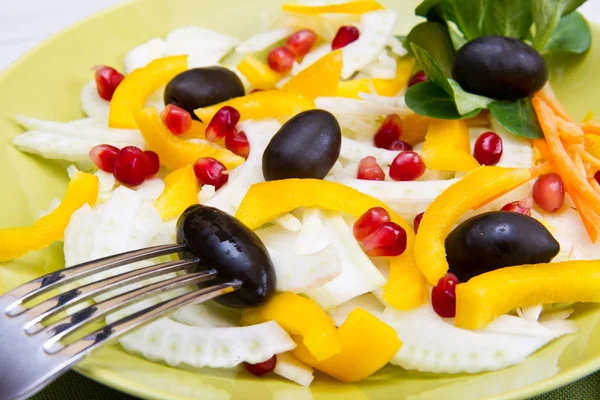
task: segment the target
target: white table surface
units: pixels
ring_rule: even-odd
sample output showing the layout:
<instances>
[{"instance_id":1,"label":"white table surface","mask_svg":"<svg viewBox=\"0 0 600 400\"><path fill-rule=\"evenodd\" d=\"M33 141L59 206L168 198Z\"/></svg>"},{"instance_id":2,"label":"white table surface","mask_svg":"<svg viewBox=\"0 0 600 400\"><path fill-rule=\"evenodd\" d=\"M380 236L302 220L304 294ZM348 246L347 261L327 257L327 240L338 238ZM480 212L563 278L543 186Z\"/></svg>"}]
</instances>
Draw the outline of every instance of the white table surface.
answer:
<instances>
[{"instance_id":1,"label":"white table surface","mask_svg":"<svg viewBox=\"0 0 600 400\"><path fill-rule=\"evenodd\" d=\"M53 34L75 22L102 9L121 2L125 0L0 0L0 72L12 62L25 52ZM600 23L600 0L589 0L581 8L582 12L591 20Z\"/></svg>"}]
</instances>

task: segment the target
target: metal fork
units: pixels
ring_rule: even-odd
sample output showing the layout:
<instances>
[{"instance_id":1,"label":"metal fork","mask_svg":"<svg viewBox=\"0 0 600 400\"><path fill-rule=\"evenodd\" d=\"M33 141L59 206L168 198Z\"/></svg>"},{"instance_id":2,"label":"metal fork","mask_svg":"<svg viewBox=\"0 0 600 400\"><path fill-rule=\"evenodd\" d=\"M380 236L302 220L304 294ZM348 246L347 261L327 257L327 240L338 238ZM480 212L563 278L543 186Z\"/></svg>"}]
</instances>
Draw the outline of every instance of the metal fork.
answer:
<instances>
[{"instance_id":1,"label":"metal fork","mask_svg":"<svg viewBox=\"0 0 600 400\"><path fill-rule=\"evenodd\" d=\"M153 265L126 272L72 289L31 306L27 304L51 290L59 289L68 283L104 271L151 258L182 252L187 248L182 244L172 244L132 251L92 261L46 275L24 284L0 297L0 400L26 399L46 386L97 347L181 306L200 303L234 291L241 287L241 282L236 280L199 289L143 309L107 325L71 343L62 343L65 338L109 314L136 302L164 292L214 279L218 275L214 269L197 272L201 261L196 258L185 259ZM125 292L85 308L55 322L43 324L49 319L83 301L132 283L178 271L187 271L188 273Z\"/></svg>"}]
</instances>

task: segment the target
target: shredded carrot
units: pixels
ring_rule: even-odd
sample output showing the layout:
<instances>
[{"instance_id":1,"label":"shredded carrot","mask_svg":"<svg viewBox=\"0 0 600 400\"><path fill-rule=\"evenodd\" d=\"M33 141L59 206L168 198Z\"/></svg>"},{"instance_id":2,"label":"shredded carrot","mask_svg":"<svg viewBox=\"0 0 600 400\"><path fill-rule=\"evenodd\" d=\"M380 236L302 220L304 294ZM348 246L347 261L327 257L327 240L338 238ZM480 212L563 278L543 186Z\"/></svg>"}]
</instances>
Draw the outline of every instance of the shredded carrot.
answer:
<instances>
[{"instance_id":1,"label":"shredded carrot","mask_svg":"<svg viewBox=\"0 0 600 400\"><path fill-rule=\"evenodd\" d=\"M585 161L598 170L600 170L600 159L597 158L592 155L586 151L580 153L584 161Z\"/></svg>"},{"instance_id":2,"label":"shredded carrot","mask_svg":"<svg viewBox=\"0 0 600 400\"><path fill-rule=\"evenodd\" d=\"M550 161L552 160L552 156L548 147L547 143L542 139L536 139L534 140L533 141L533 146L537 148L540 153L542 157L545 161Z\"/></svg>"},{"instance_id":3,"label":"shredded carrot","mask_svg":"<svg viewBox=\"0 0 600 400\"><path fill-rule=\"evenodd\" d=\"M539 92L534 96L545 101L548 106L553 110L555 114L568 121L573 121L573 119L564 108L556 96L551 87L549 81Z\"/></svg>"},{"instance_id":4,"label":"shredded carrot","mask_svg":"<svg viewBox=\"0 0 600 400\"><path fill-rule=\"evenodd\" d=\"M533 99L532 103L537 115L557 170L563 181L566 185L572 187L581 197L581 201L587 204L591 209L600 214L600 194L595 191L586 179L585 175L580 174L581 170L569 156L561 140L556 121L557 117L553 108L541 97L536 94Z\"/></svg>"},{"instance_id":5,"label":"shredded carrot","mask_svg":"<svg viewBox=\"0 0 600 400\"><path fill-rule=\"evenodd\" d=\"M530 169L532 177L533 178L535 178L541 175L551 172L553 168L552 163L548 161L545 162L537 165L536 165Z\"/></svg>"},{"instance_id":6,"label":"shredded carrot","mask_svg":"<svg viewBox=\"0 0 600 400\"><path fill-rule=\"evenodd\" d=\"M571 137L576 138L583 138L584 133L581 127L575 123L571 122L559 117L557 120L557 126L561 134Z\"/></svg>"},{"instance_id":7,"label":"shredded carrot","mask_svg":"<svg viewBox=\"0 0 600 400\"><path fill-rule=\"evenodd\" d=\"M588 182L589 182L593 189L600 193L600 185L596 180L594 177L590 177L589 179L588 177Z\"/></svg>"},{"instance_id":8,"label":"shredded carrot","mask_svg":"<svg viewBox=\"0 0 600 400\"><path fill-rule=\"evenodd\" d=\"M585 177L583 178L587 179L587 174L586 169L581 156L580 153L575 153L573 157L573 161L575 165L576 169L576 171L579 175L581 177Z\"/></svg>"}]
</instances>

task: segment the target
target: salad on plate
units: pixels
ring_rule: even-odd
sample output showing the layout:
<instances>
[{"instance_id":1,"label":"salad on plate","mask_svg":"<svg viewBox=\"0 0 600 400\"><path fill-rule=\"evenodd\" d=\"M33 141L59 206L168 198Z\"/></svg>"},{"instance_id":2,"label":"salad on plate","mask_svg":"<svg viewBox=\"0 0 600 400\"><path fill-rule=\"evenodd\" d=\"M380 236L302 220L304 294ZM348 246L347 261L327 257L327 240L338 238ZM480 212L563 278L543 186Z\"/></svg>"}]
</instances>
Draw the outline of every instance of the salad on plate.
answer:
<instances>
[{"instance_id":1,"label":"salad on plate","mask_svg":"<svg viewBox=\"0 0 600 400\"><path fill-rule=\"evenodd\" d=\"M182 241L181 233L213 225L223 227L224 237L199 243L210 257L201 260L202 268L219 270L219 260L241 257L269 272L254 282L241 281L243 295L186 307L123 336L119 343L129 352L179 368L244 368L256 377L272 373L308 387L316 370L347 383L367 379L388 363L409 370L454 374L499 370L519 363L552 340L578 331L570 317L576 302L600 302L600 123L590 112L583 121L575 121L561 105L549 83L545 55L555 52L582 54L591 44L590 26L576 8L585 1L508 1L424 0L414 11L425 20L413 28L397 26L397 13L372 0L302 1L283 5L277 14L264 14L265 29L244 40L198 26L184 26L134 47L125 56L122 71L106 65L95 66L93 79L81 89L82 120L62 122L15 116L26 131L12 139L17 149L65 164L70 180L64 199L56 199L32 226L0 229L0 261L8 261L63 240L65 267L130 250ZM184 287L121 309L105 318L108 324L141 309L194 289ZM142 285L175 277L173 273L128 285L71 307L70 314ZM96 280L166 261L166 256L102 272ZM247 250L263 248L265 258Z\"/></svg>"}]
</instances>

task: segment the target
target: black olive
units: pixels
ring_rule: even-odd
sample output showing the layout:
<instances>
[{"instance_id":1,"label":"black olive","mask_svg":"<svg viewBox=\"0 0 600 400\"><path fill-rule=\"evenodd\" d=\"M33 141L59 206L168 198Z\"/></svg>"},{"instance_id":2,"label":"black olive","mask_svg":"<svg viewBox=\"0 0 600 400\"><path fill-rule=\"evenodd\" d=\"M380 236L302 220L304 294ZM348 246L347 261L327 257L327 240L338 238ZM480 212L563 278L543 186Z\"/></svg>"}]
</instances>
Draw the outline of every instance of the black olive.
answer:
<instances>
[{"instance_id":1,"label":"black olive","mask_svg":"<svg viewBox=\"0 0 600 400\"><path fill-rule=\"evenodd\" d=\"M457 226L448 236L445 242L447 257L451 272L455 274L462 283L477 275L500 268L517 265L543 263L549 262L560 252L560 245L542 224L534 218L515 212L493 211L474 216Z\"/></svg>"},{"instance_id":2,"label":"black olive","mask_svg":"<svg viewBox=\"0 0 600 400\"><path fill-rule=\"evenodd\" d=\"M485 36L473 40L464 45L458 52L454 62L452 71L454 78L460 85L466 91L500 100L514 100L523 98L536 92L542 88L548 79L548 69L543 57L532 47L517 39L499 36Z\"/></svg>"},{"instance_id":3,"label":"black olive","mask_svg":"<svg viewBox=\"0 0 600 400\"><path fill-rule=\"evenodd\" d=\"M203 67L188 70L181 73L176 76L167 84L164 94L164 101L165 105L172 104L180 107L188 111L194 119L199 120L193 111L198 108L207 107L237 97L245 95L244 87L239 77L232 71L226 68L220 67Z\"/></svg>"},{"instance_id":4,"label":"black olive","mask_svg":"<svg viewBox=\"0 0 600 400\"><path fill-rule=\"evenodd\" d=\"M198 205L194 205L187 208L177 221L177 241L186 245L188 250L182 257L189 257L194 256L200 259L201 266L206 269L214 269L217 273L217 278L207 284L230 282L236 279L242 283L241 288L234 292L217 298L216 301L229 307L242 308L258 306L266 302L275 291L276 283L276 275L268 251L257 235L237 219L224 212L212 207Z\"/></svg>"},{"instance_id":5,"label":"black olive","mask_svg":"<svg viewBox=\"0 0 600 400\"><path fill-rule=\"evenodd\" d=\"M306 178L323 179L331 169L339 157L341 146L341 128L335 117L327 111L317 109L299 113L284 124L270 141L263 154L263 176L266 181L294 178Z\"/></svg>"}]
</instances>

